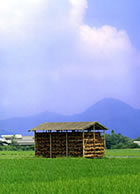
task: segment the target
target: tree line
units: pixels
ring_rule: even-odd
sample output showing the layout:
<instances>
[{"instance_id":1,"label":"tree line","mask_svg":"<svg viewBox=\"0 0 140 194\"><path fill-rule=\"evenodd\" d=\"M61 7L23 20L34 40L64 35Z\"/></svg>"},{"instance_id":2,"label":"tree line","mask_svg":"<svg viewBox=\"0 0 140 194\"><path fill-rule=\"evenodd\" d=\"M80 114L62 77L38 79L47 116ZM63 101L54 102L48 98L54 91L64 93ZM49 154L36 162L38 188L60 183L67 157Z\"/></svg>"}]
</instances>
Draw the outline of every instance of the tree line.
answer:
<instances>
[{"instance_id":1,"label":"tree line","mask_svg":"<svg viewBox=\"0 0 140 194\"><path fill-rule=\"evenodd\" d=\"M133 148L140 148L140 146L138 144L134 143L134 140L136 141L140 141L140 137L139 137L133 140L126 136L124 136L120 133L116 134L113 129L111 133L112 134L106 134L106 148L109 149L118 149Z\"/></svg>"}]
</instances>

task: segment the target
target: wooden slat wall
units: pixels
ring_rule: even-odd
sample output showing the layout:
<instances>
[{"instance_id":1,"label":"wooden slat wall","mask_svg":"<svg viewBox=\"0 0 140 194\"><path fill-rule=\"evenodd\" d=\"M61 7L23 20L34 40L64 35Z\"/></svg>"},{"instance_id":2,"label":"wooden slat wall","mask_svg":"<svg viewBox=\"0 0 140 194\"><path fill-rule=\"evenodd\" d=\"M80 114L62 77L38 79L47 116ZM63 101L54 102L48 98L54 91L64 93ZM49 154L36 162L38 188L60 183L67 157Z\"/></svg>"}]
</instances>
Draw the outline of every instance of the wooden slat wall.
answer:
<instances>
[{"instance_id":1,"label":"wooden slat wall","mask_svg":"<svg viewBox=\"0 0 140 194\"><path fill-rule=\"evenodd\" d=\"M70 156L73 157L82 157L89 158L102 157L104 156L105 146L105 142L100 133L98 132L95 133L91 132L71 132L63 133L58 132L54 133L35 133L35 155L39 156L48 157L53 157L51 158L58 157Z\"/></svg>"},{"instance_id":2,"label":"wooden slat wall","mask_svg":"<svg viewBox=\"0 0 140 194\"><path fill-rule=\"evenodd\" d=\"M50 157L50 133L35 133L35 155L37 156Z\"/></svg>"},{"instance_id":3,"label":"wooden slat wall","mask_svg":"<svg viewBox=\"0 0 140 194\"><path fill-rule=\"evenodd\" d=\"M66 134L64 133L52 133L52 157L57 157L66 156Z\"/></svg>"},{"instance_id":4,"label":"wooden slat wall","mask_svg":"<svg viewBox=\"0 0 140 194\"><path fill-rule=\"evenodd\" d=\"M82 157L83 155L83 142L82 133L76 132L70 132L72 133L68 133L68 156L77 157Z\"/></svg>"},{"instance_id":5,"label":"wooden slat wall","mask_svg":"<svg viewBox=\"0 0 140 194\"><path fill-rule=\"evenodd\" d=\"M85 147L84 153L84 157L89 158L103 157L104 155L105 150L104 141L103 137L102 137L100 132L87 132L89 133L85 133L84 143Z\"/></svg>"}]
</instances>

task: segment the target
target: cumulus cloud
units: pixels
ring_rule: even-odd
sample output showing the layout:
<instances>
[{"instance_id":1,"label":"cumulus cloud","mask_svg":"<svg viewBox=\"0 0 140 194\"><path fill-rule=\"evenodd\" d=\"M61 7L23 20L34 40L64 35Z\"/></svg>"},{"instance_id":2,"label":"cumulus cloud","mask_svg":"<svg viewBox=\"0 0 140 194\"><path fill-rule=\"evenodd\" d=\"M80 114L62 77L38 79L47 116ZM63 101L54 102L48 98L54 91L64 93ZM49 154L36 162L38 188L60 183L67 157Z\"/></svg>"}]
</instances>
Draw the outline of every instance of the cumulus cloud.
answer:
<instances>
[{"instance_id":1,"label":"cumulus cloud","mask_svg":"<svg viewBox=\"0 0 140 194\"><path fill-rule=\"evenodd\" d=\"M81 1L75 0L70 0L70 3L72 7L70 11L70 20L72 23L72 25L75 24L77 25L82 23L85 11L85 10L87 7L87 1L85 0L79 0Z\"/></svg>"},{"instance_id":2,"label":"cumulus cloud","mask_svg":"<svg viewBox=\"0 0 140 194\"><path fill-rule=\"evenodd\" d=\"M118 29L112 26L106 25L100 27L90 26L84 23L84 15L88 5L87 0L60 0L59 5L57 0L30 0L26 1L10 0L5 0L4 2L0 0L0 11L1 15L0 20L0 43L0 70L1 74L0 79L0 88L2 92L0 99L0 104L3 117L31 114L47 110L64 113L74 113L82 111L95 102L105 97L116 97L136 106L140 106L136 93L136 79L139 68L139 54L133 46L125 29Z\"/></svg>"},{"instance_id":3,"label":"cumulus cloud","mask_svg":"<svg viewBox=\"0 0 140 194\"><path fill-rule=\"evenodd\" d=\"M106 25L99 28L87 26L88 25L82 25L80 28L80 34L82 42L86 45L86 48L88 48L88 52L92 51L92 49L93 49L98 52L95 54L99 55L103 54L106 55L111 52L111 53L114 52L119 51L120 53L124 51L128 52L131 51L132 47L131 43L128 36L126 32L122 30L117 30L115 27L109 26Z\"/></svg>"},{"instance_id":4,"label":"cumulus cloud","mask_svg":"<svg viewBox=\"0 0 140 194\"><path fill-rule=\"evenodd\" d=\"M18 35L22 35L23 31L24 31L25 33L26 29L24 29L26 23L30 22L31 17L32 19L31 23L32 22L34 22L33 20L39 13L40 15L41 10L43 10L44 0L24 0L26 1L20 0L22 1L14 0L6 0L4 1L0 0L0 16L1 14L0 21L0 30L1 34L3 34L8 37L11 38L11 35L15 35L12 33L16 33L15 36L16 34L15 38ZM47 1L45 1L45 6L47 6ZM32 17L33 15L34 17L34 18Z\"/></svg>"}]
</instances>

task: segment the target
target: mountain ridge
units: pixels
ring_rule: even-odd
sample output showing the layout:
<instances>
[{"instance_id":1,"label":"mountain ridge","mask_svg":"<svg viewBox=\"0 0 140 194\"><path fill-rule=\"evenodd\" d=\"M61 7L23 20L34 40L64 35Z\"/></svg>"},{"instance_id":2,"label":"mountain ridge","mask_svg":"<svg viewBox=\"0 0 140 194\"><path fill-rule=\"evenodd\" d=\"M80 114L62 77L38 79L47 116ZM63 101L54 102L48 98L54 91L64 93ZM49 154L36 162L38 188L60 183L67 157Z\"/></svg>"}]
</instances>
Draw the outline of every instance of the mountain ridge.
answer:
<instances>
[{"instance_id":1,"label":"mountain ridge","mask_svg":"<svg viewBox=\"0 0 140 194\"><path fill-rule=\"evenodd\" d=\"M140 126L140 110L136 109L125 103L119 100L111 98L103 98L105 99L99 101L95 104L86 109L84 112L78 114L72 115L63 115L51 112L45 112L34 115L33 115L26 117L12 118L4 120L0 120L0 135L4 133L15 134L19 133L25 135L29 135L28 130L44 122L59 122L86 121L97 121L104 125L111 130L113 129L117 133L121 133L129 137L134 138L138 136L140 136L140 131L138 127Z\"/></svg>"}]
</instances>

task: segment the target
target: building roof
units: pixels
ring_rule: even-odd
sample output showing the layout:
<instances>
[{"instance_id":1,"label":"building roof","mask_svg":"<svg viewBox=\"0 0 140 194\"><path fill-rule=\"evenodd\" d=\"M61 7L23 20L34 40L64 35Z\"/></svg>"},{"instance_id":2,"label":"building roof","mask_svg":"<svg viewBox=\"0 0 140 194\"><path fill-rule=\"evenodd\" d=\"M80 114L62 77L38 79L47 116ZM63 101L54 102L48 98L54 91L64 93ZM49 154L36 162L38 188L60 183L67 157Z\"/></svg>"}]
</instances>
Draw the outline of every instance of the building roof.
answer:
<instances>
[{"instance_id":1,"label":"building roof","mask_svg":"<svg viewBox=\"0 0 140 194\"><path fill-rule=\"evenodd\" d=\"M138 144L140 147L140 141L133 141L133 143Z\"/></svg>"},{"instance_id":2,"label":"building roof","mask_svg":"<svg viewBox=\"0 0 140 194\"><path fill-rule=\"evenodd\" d=\"M14 137L16 139L22 139L22 135L20 134L17 134L13 135L2 135L2 138L7 139L12 139Z\"/></svg>"},{"instance_id":3,"label":"building roof","mask_svg":"<svg viewBox=\"0 0 140 194\"><path fill-rule=\"evenodd\" d=\"M57 130L55 131L61 130L65 131L66 130L84 130L88 129L92 127L97 130L107 130L107 128L99 123L97 122L52 122L54 123L50 122L45 123L41 124L30 130L29 131L45 130L43 131L51 130Z\"/></svg>"}]
</instances>

